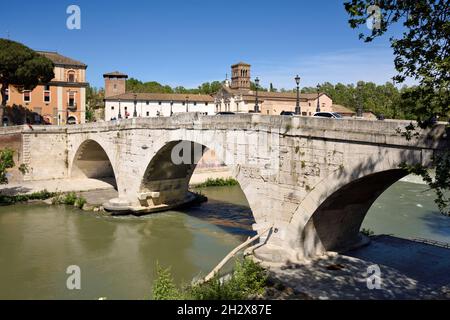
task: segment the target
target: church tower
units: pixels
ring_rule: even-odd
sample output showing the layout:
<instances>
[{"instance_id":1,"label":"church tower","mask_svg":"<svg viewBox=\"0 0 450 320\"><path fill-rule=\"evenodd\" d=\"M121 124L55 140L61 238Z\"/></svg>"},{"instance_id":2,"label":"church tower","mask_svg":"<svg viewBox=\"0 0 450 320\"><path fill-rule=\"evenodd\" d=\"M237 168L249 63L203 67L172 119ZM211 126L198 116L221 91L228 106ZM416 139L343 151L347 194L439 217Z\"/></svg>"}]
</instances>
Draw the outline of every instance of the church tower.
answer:
<instances>
[{"instance_id":1,"label":"church tower","mask_svg":"<svg viewBox=\"0 0 450 320\"><path fill-rule=\"evenodd\" d=\"M248 64L243 62L238 63L231 66L232 71L231 84L231 88L234 89L250 89L250 80L251 82L250 67L252 67Z\"/></svg>"}]
</instances>

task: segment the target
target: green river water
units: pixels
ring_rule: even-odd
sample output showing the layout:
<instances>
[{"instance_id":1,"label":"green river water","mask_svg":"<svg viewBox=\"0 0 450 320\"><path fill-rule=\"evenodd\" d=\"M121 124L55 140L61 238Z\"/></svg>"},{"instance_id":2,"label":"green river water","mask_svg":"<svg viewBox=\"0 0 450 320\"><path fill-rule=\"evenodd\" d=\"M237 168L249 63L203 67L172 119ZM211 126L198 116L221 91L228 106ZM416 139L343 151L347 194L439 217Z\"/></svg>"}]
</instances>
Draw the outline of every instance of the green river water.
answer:
<instances>
[{"instance_id":1,"label":"green river water","mask_svg":"<svg viewBox=\"0 0 450 320\"><path fill-rule=\"evenodd\" d=\"M163 266L171 266L173 275L178 283L189 282L201 273L206 274L231 250L251 234L252 215L240 187L212 187L201 191L210 198L207 203L178 212L172 211L144 217L107 217L62 206L28 205L18 205L0 208L0 299L96 299L103 297L110 299L147 299L151 297L151 288L157 262ZM402 237L417 237L450 242L450 219L439 214L433 202L433 195L424 185L404 182L398 182L383 194L372 207L362 226L378 233L393 234ZM77 264L81 270L81 290L68 290L66 286L66 267Z\"/></svg>"}]
</instances>

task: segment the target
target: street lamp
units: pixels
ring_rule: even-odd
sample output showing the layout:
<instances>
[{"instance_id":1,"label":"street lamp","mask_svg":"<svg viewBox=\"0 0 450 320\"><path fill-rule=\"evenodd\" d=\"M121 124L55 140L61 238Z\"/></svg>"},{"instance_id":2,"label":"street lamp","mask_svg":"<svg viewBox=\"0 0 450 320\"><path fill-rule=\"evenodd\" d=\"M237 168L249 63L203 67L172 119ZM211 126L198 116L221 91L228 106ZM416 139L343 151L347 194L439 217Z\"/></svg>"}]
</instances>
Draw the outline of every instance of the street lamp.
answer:
<instances>
[{"instance_id":1,"label":"street lamp","mask_svg":"<svg viewBox=\"0 0 450 320\"><path fill-rule=\"evenodd\" d=\"M171 117L173 113L172 109L173 111L173 101L170 101L170 115Z\"/></svg>"},{"instance_id":2,"label":"street lamp","mask_svg":"<svg viewBox=\"0 0 450 320\"><path fill-rule=\"evenodd\" d=\"M118 100L119 104L119 108L118 119L121 119L122 118L121 111L121 99Z\"/></svg>"},{"instance_id":3,"label":"street lamp","mask_svg":"<svg viewBox=\"0 0 450 320\"><path fill-rule=\"evenodd\" d=\"M188 104L189 102L189 96L186 96L186 111L188 114L189 110Z\"/></svg>"},{"instance_id":4,"label":"street lamp","mask_svg":"<svg viewBox=\"0 0 450 320\"><path fill-rule=\"evenodd\" d=\"M357 90L357 116L358 118L362 118L363 114L363 110L361 98L361 87L362 86L358 85Z\"/></svg>"},{"instance_id":5,"label":"street lamp","mask_svg":"<svg viewBox=\"0 0 450 320\"><path fill-rule=\"evenodd\" d=\"M256 87L255 93L256 91L255 98L255 104L254 111L255 113L259 113L259 107L258 94L258 90L260 81L258 77L256 77L255 82L255 89Z\"/></svg>"},{"instance_id":6,"label":"street lamp","mask_svg":"<svg viewBox=\"0 0 450 320\"><path fill-rule=\"evenodd\" d=\"M137 94L134 94L134 108L133 117L137 117L137 108L136 110L137 106Z\"/></svg>"},{"instance_id":7,"label":"street lamp","mask_svg":"<svg viewBox=\"0 0 450 320\"><path fill-rule=\"evenodd\" d=\"M301 78L297 75L295 78L295 79L297 86L297 97L295 110L295 114L297 115L301 115L300 98L299 87Z\"/></svg>"},{"instance_id":8,"label":"street lamp","mask_svg":"<svg viewBox=\"0 0 450 320\"><path fill-rule=\"evenodd\" d=\"M317 87L317 103L316 112L320 112L321 111L320 108L320 84L318 84Z\"/></svg>"}]
</instances>

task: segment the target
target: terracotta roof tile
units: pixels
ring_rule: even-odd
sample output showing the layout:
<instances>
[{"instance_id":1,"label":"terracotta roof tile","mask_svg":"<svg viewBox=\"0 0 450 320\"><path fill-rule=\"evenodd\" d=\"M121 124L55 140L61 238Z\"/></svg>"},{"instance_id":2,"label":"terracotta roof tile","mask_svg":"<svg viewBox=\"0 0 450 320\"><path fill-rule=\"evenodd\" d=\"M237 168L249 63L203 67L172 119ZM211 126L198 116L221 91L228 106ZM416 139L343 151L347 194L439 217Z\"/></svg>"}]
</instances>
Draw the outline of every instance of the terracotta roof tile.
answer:
<instances>
[{"instance_id":1,"label":"terracotta roof tile","mask_svg":"<svg viewBox=\"0 0 450 320\"><path fill-rule=\"evenodd\" d=\"M38 53L46 57L52 61L55 65L60 66L62 65L80 67L85 68L88 66L87 65L81 62L65 56L61 55L56 52L39 51L35 51Z\"/></svg>"}]
</instances>

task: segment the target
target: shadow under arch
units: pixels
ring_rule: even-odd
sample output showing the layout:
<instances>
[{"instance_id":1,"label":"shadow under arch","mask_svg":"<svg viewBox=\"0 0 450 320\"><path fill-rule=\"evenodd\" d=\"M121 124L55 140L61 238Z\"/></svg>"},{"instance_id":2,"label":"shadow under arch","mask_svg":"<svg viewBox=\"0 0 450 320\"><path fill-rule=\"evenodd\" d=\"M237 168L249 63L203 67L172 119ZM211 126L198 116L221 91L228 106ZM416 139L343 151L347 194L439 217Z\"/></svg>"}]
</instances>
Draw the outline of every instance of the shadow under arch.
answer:
<instances>
[{"instance_id":1,"label":"shadow under arch","mask_svg":"<svg viewBox=\"0 0 450 320\"><path fill-rule=\"evenodd\" d=\"M180 202L180 200L186 200L190 193L189 186L191 178L199 162L205 153L209 150L215 151L217 161L223 164L232 171L232 166L222 161L220 153L213 149L208 148L206 145L189 140L173 140L161 146L149 163L142 178L139 190L140 194L144 194L141 201L141 205L148 207L162 205L172 205ZM239 176L232 175L238 182L241 190L248 203L254 222L256 219L253 214L250 202L245 190L242 186Z\"/></svg>"},{"instance_id":2,"label":"shadow under arch","mask_svg":"<svg viewBox=\"0 0 450 320\"><path fill-rule=\"evenodd\" d=\"M70 175L71 178L85 178L102 180L111 184L117 188L117 184L113 166L105 150L98 142L89 139L80 144L75 154L72 164Z\"/></svg>"},{"instance_id":3,"label":"shadow under arch","mask_svg":"<svg viewBox=\"0 0 450 320\"><path fill-rule=\"evenodd\" d=\"M316 251L334 251L341 252L349 249L361 242L361 238L360 229L363 221L368 211L377 198L394 183L408 174L407 170L399 169L391 169L367 175L352 181L343 186L326 198L310 217L302 233L301 238L305 243L312 233L316 237L314 246Z\"/></svg>"}]
</instances>

